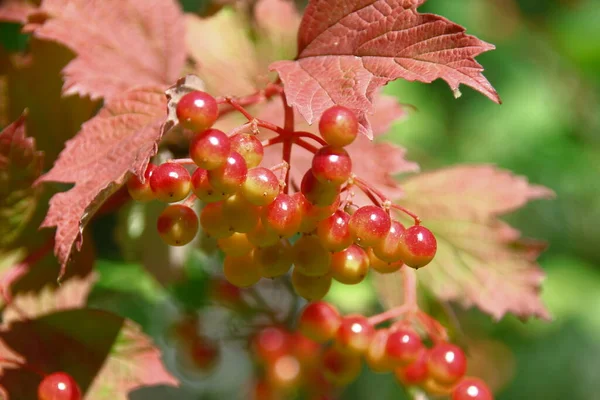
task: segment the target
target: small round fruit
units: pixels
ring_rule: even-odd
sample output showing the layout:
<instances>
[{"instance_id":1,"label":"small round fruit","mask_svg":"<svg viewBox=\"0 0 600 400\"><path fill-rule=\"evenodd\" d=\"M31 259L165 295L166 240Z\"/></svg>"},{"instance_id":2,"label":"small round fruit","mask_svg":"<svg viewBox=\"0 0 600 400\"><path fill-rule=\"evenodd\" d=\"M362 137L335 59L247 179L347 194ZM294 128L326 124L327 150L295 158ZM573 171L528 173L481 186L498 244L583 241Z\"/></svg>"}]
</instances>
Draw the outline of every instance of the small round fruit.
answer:
<instances>
[{"instance_id":1,"label":"small round fruit","mask_svg":"<svg viewBox=\"0 0 600 400\"><path fill-rule=\"evenodd\" d=\"M455 383L461 379L466 373L467 360L464 353L460 347L449 343L439 343L432 348L429 352L427 364L431 378L444 385L450 385Z\"/></svg>"},{"instance_id":2,"label":"small round fruit","mask_svg":"<svg viewBox=\"0 0 600 400\"><path fill-rule=\"evenodd\" d=\"M401 237L404 234L405 228L399 221L392 221L390 229L383 240L379 241L373 248L375 255L380 259L389 263L393 263L402 260L402 252L400 246Z\"/></svg>"},{"instance_id":3,"label":"small round fruit","mask_svg":"<svg viewBox=\"0 0 600 400\"><path fill-rule=\"evenodd\" d=\"M237 232L226 238L218 239L217 243L220 249L227 255L237 257L242 256L249 253L254 247L250 241L245 233L239 233Z\"/></svg>"},{"instance_id":4,"label":"small round fruit","mask_svg":"<svg viewBox=\"0 0 600 400\"><path fill-rule=\"evenodd\" d=\"M317 227L317 234L324 248L333 252L338 252L344 250L354 242L348 227L348 223L350 219L350 215L340 209L332 215L320 222Z\"/></svg>"},{"instance_id":5,"label":"small round fruit","mask_svg":"<svg viewBox=\"0 0 600 400\"><path fill-rule=\"evenodd\" d=\"M427 360L427 348L422 348L420 353L416 360L407 366L396 368L394 372L396 377L403 385L412 386L419 385L426 381L428 377Z\"/></svg>"},{"instance_id":6,"label":"small round fruit","mask_svg":"<svg viewBox=\"0 0 600 400\"><path fill-rule=\"evenodd\" d=\"M343 353L336 348L332 347L325 351L322 361L322 367L323 373L327 381L337 386L345 386L351 383L359 376L362 365L361 359L359 355L349 354Z\"/></svg>"},{"instance_id":7,"label":"small round fruit","mask_svg":"<svg viewBox=\"0 0 600 400\"><path fill-rule=\"evenodd\" d=\"M149 180L153 172L157 167L155 164L149 163L144 174L145 181L143 182L135 175L130 177L127 183L127 188L130 195L134 200L142 202L147 202L156 198L150 186Z\"/></svg>"},{"instance_id":8,"label":"small round fruit","mask_svg":"<svg viewBox=\"0 0 600 400\"><path fill-rule=\"evenodd\" d=\"M317 206L308 201L302 192L297 192L292 195L296 200L298 202L300 211L302 215L302 221L299 230L302 233L309 233L315 230L320 221L329 217L336 211L340 203L340 197L338 196L331 205L325 206Z\"/></svg>"},{"instance_id":9,"label":"small round fruit","mask_svg":"<svg viewBox=\"0 0 600 400\"><path fill-rule=\"evenodd\" d=\"M386 352L390 360L398 366L405 366L416 361L424 347L420 337L414 330L407 328L400 328L390 333L386 346Z\"/></svg>"},{"instance_id":10,"label":"small round fruit","mask_svg":"<svg viewBox=\"0 0 600 400\"><path fill-rule=\"evenodd\" d=\"M219 239L231 236L234 232L230 230L229 224L226 221L223 210L224 206L223 202L208 203L202 210L200 214L200 223L204 232L208 235L216 239Z\"/></svg>"},{"instance_id":11,"label":"small round fruit","mask_svg":"<svg viewBox=\"0 0 600 400\"><path fill-rule=\"evenodd\" d=\"M376 246L380 241L384 240L391 227L391 220L387 212L380 207L370 205L361 207L352 214L348 224L350 232L356 244L366 248Z\"/></svg>"},{"instance_id":12,"label":"small round fruit","mask_svg":"<svg viewBox=\"0 0 600 400\"><path fill-rule=\"evenodd\" d=\"M417 269L426 265L433 259L437 250L437 242L435 237L431 231L424 227L419 225L415 225L405 230L399 243L399 250L401 253L401 258L407 266Z\"/></svg>"},{"instance_id":13,"label":"small round fruit","mask_svg":"<svg viewBox=\"0 0 600 400\"><path fill-rule=\"evenodd\" d=\"M341 317L335 306L323 301L316 301L307 305L302 312L299 319L298 328L302 334L309 338L321 343L328 341L334 337L341 323Z\"/></svg>"},{"instance_id":14,"label":"small round fruit","mask_svg":"<svg viewBox=\"0 0 600 400\"><path fill-rule=\"evenodd\" d=\"M166 162L157 167L152 173L149 179L151 189L158 200L169 203L177 202L186 198L190 192L191 188L191 178L189 173L186 168L179 164Z\"/></svg>"},{"instance_id":15,"label":"small round fruit","mask_svg":"<svg viewBox=\"0 0 600 400\"><path fill-rule=\"evenodd\" d=\"M208 129L204 131L196 133L190 141L189 150L190 156L196 165L207 170L211 170L224 166L231 150L231 145L229 137L222 131L215 129Z\"/></svg>"},{"instance_id":16,"label":"small round fruit","mask_svg":"<svg viewBox=\"0 0 600 400\"><path fill-rule=\"evenodd\" d=\"M82 396L81 391L76 381L68 374L64 372L56 372L44 377L38 387L38 400L81 400Z\"/></svg>"},{"instance_id":17,"label":"small round fruit","mask_svg":"<svg viewBox=\"0 0 600 400\"><path fill-rule=\"evenodd\" d=\"M242 196L238 192L223 201L223 213L226 223L228 224L231 231L246 233L252 231L257 225L261 217L261 208L254 205L249 202Z\"/></svg>"},{"instance_id":18,"label":"small round fruit","mask_svg":"<svg viewBox=\"0 0 600 400\"><path fill-rule=\"evenodd\" d=\"M226 193L231 194L235 193L239 189L246 179L248 170L245 161L239 153L231 152L228 157L225 164L215 169L208 171L208 179L212 186Z\"/></svg>"},{"instance_id":19,"label":"small round fruit","mask_svg":"<svg viewBox=\"0 0 600 400\"><path fill-rule=\"evenodd\" d=\"M272 362L278 358L289 353L291 349L292 341L290 333L281 327L277 326L267 326L256 333L251 339L251 347L254 355L260 362Z\"/></svg>"},{"instance_id":20,"label":"small round fruit","mask_svg":"<svg viewBox=\"0 0 600 400\"><path fill-rule=\"evenodd\" d=\"M179 122L184 128L196 131L203 131L213 125L218 117L218 105L214 97L207 93L200 91L193 91L183 96L179 101L176 108L176 112Z\"/></svg>"},{"instance_id":21,"label":"small round fruit","mask_svg":"<svg viewBox=\"0 0 600 400\"><path fill-rule=\"evenodd\" d=\"M179 204L175 204L167 207L159 216L157 222L157 230L162 240L170 246L182 246L192 241L197 234L199 225L198 217L194 211L190 207Z\"/></svg>"},{"instance_id":22,"label":"small round fruit","mask_svg":"<svg viewBox=\"0 0 600 400\"><path fill-rule=\"evenodd\" d=\"M330 270L331 253L322 246L320 240L316 236L308 235L304 235L294 243L293 250L293 258L295 267L299 273L308 276L321 276L327 274Z\"/></svg>"},{"instance_id":23,"label":"small round fruit","mask_svg":"<svg viewBox=\"0 0 600 400\"><path fill-rule=\"evenodd\" d=\"M392 273L397 271L404 265L402 261L391 262L387 262L382 260L376 256L372 248L368 248L367 252L369 256L370 267L374 270L382 274L387 274Z\"/></svg>"},{"instance_id":24,"label":"small round fruit","mask_svg":"<svg viewBox=\"0 0 600 400\"><path fill-rule=\"evenodd\" d=\"M493 400L493 395L491 391L485 383L481 379L473 377L466 377L459 382L455 387L452 393L452 400Z\"/></svg>"},{"instance_id":25,"label":"small round fruit","mask_svg":"<svg viewBox=\"0 0 600 400\"><path fill-rule=\"evenodd\" d=\"M254 261L251 253L238 257L226 256L223 263L224 273L226 279L232 284L238 287L248 287L253 285L258 282L261 278L260 270Z\"/></svg>"},{"instance_id":26,"label":"small round fruit","mask_svg":"<svg viewBox=\"0 0 600 400\"><path fill-rule=\"evenodd\" d=\"M241 188L241 194L251 203L257 206L264 206L268 205L274 201L280 191L279 181L276 175L269 169L261 167L256 167L248 170L248 173L246 179Z\"/></svg>"},{"instance_id":27,"label":"small round fruit","mask_svg":"<svg viewBox=\"0 0 600 400\"><path fill-rule=\"evenodd\" d=\"M331 276L328 275L313 277L306 276L300 273L294 268L291 281L296 293L300 296L310 301L320 300L328 293L331 286L332 280Z\"/></svg>"},{"instance_id":28,"label":"small round fruit","mask_svg":"<svg viewBox=\"0 0 600 400\"><path fill-rule=\"evenodd\" d=\"M314 205L319 206L327 206L333 204L339 196L340 191L339 187L328 185L319 181L315 176L311 167L305 174L301 182L301 191L308 201Z\"/></svg>"},{"instance_id":29,"label":"small round fruit","mask_svg":"<svg viewBox=\"0 0 600 400\"><path fill-rule=\"evenodd\" d=\"M267 381L279 391L284 393L288 393L297 388L301 384L302 378L302 370L301 365L297 357L287 354L278 358L271 363L267 365L266 371Z\"/></svg>"},{"instance_id":30,"label":"small round fruit","mask_svg":"<svg viewBox=\"0 0 600 400\"><path fill-rule=\"evenodd\" d=\"M262 220L264 226L269 228L274 231L282 237L290 237L297 233L302 219L302 215L298 206L296 199L289 195L281 192L274 200L272 203L265 207L265 208Z\"/></svg>"},{"instance_id":31,"label":"small round fruit","mask_svg":"<svg viewBox=\"0 0 600 400\"><path fill-rule=\"evenodd\" d=\"M197 168L191 176L192 190L197 197L202 201L206 203L210 203L220 201L226 199L228 196L228 194L220 190L215 189L210 183L208 179L208 171L201 168Z\"/></svg>"},{"instance_id":32,"label":"small round fruit","mask_svg":"<svg viewBox=\"0 0 600 400\"><path fill-rule=\"evenodd\" d=\"M231 150L239 153L245 160L248 168L253 168L258 166L262 161L264 154L264 149L262 143L255 135L247 134L237 134L230 137L231 145Z\"/></svg>"},{"instance_id":33,"label":"small round fruit","mask_svg":"<svg viewBox=\"0 0 600 400\"><path fill-rule=\"evenodd\" d=\"M266 247L271 246L276 244L280 239L279 235L274 231L267 227L265 227L261 220L259 220L257 226L251 231L247 233L248 239L254 246L259 247Z\"/></svg>"},{"instance_id":34,"label":"small round fruit","mask_svg":"<svg viewBox=\"0 0 600 400\"><path fill-rule=\"evenodd\" d=\"M265 247L258 247L253 250L253 254L254 260L257 265L262 276L266 278L274 278L286 274L292 266L293 260L292 246L289 243L287 239L284 239L271 246Z\"/></svg>"},{"instance_id":35,"label":"small round fruit","mask_svg":"<svg viewBox=\"0 0 600 400\"><path fill-rule=\"evenodd\" d=\"M316 179L325 184L336 186L340 186L349 179L352 171L352 162L348 153L342 148L338 148L330 146L324 146L317 151L313 157L312 164L312 170Z\"/></svg>"},{"instance_id":36,"label":"small round fruit","mask_svg":"<svg viewBox=\"0 0 600 400\"><path fill-rule=\"evenodd\" d=\"M367 254L364 249L354 244L352 244L347 248L339 252L333 253L331 257L331 270L333 278L342 283L347 284L358 284L366 277L369 267L369 259Z\"/></svg>"},{"instance_id":37,"label":"small round fruit","mask_svg":"<svg viewBox=\"0 0 600 400\"><path fill-rule=\"evenodd\" d=\"M333 146L342 147L351 144L356 138L358 134L359 126L358 120L355 114L348 108L341 106L332 106L323 113L319 122L319 132L326 142Z\"/></svg>"},{"instance_id":38,"label":"small round fruit","mask_svg":"<svg viewBox=\"0 0 600 400\"><path fill-rule=\"evenodd\" d=\"M367 351L375 334L375 330L366 317L358 315L350 315L342 318L341 324L336 334L336 342L340 349L351 354L362 354Z\"/></svg>"},{"instance_id":39,"label":"small round fruit","mask_svg":"<svg viewBox=\"0 0 600 400\"><path fill-rule=\"evenodd\" d=\"M382 373L388 372L394 370L394 364L389 359L386 352L386 346L389 333L389 329L378 329L373 337L365 355L365 360L370 369L375 372Z\"/></svg>"}]
</instances>

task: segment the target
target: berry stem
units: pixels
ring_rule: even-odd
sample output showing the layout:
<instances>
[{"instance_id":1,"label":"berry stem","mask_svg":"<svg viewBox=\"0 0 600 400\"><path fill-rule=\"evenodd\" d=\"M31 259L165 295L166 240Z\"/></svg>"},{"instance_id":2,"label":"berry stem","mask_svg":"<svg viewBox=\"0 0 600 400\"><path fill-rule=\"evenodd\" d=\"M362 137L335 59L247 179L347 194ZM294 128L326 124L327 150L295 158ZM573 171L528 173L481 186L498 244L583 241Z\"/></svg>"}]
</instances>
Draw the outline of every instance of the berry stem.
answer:
<instances>
[{"instance_id":1,"label":"berry stem","mask_svg":"<svg viewBox=\"0 0 600 400\"><path fill-rule=\"evenodd\" d=\"M33 367L23 362L6 358L2 357L0 357L0 363L3 363L11 365L30 371L43 378L47 375L46 374L36 368Z\"/></svg>"},{"instance_id":2,"label":"berry stem","mask_svg":"<svg viewBox=\"0 0 600 400\"><path fill-rule=\"evenodd\" d=\"M315 141L321 145L323 146L327 146L328 144L324 139L309 132L300 131L294 132L295 137L300 137L309 138Z\"/></svg>"},{"instance_id":3,"label":"berry stem","mask_svg":"<svg viewBox=\"0 0 600 400\"><path fill-rule=\"evenodd\" d=\"M291 165L292 144L294 143L289 138L285 138L283 142L283 153L282 157L283 161L290 165ZM284 182L285 184L284 189L284 193L287 194L289 193L290 168L287 168Z\"/></svg>"},{"instance_id":4,"label":"berry stem","mask_svg":"<svg viewBox=\"0 0 600 400\"><path fill-rule=\"evenodd\" d=\"M354 181L371 199L371 200L375 202L371 196L369 196L369 192L377 196L380 200L379 204L375 203L377 205L381 205L388 202L392 208L396 209L410 216L414 221L414 225L420 225L421 221L420 217L403 207L393 203L380 191L372 187L364 180L360 178L355 176L353 177Z\"/></svg>"},{"instance_id":5,"label":"berry stem","mask_svg":"<svg viewBox=\"0 0 600 400\"><path fill-rule=\"evenodd\" d=\"M393 203L392 202L391 207L400 211L408 215L412 218L414 219L414 224L416 225L420 225L421 221L421 219L415 214L403 207Z\"/></svg>"},{"instance_id":6,"label":"berry stem","mask_svg":"<svg viewBox=\"0 0 600 400\"><path fill-rule=\"evenodd\" d=\"M277 136L266 140L263 140L261 143L264 148L269 147L275 144L278 144L283 142L283 137L281 136Z\"/></svg>"},{"instance_id":7,"label":"berry stem","mask_svg":"<svg viewBox=\"0 0 600 400\"><path fill-rule=\"evenodd\" d=\"M305 149L309 151L314 154L315 153L318 151L317 147L316 147L309 143L299 138L296 138L295 141L296 144Z\"/></svg>"},{"instance_id":8,"label":"berry stem","mask_svg":"<svg viewBox=\"0 0 600 400\"><path fill-rule=\"evenodd\" d=\"M270 83L266 88L262 90L247 96L236 98L237 103L242 106L247 106L257 104L269 99L282 92L283 89L282 86L274 83ZM220 97L216 99L218 104L224 104L229 103L226 97ZM220 111L220 115L224 115L237 109L233 108L234 107Z\"/></svg>"},{"instance_id":9,"label":"berry stem","mask_svg":"<svg viewBox=\"0 0 600 400\"><path fill-rule=\"evenodd\" d=\"M197 197L194 193L191 193L188 197L188 198L184 200L181 204L191 208L193 208L193 207L195 203L198 198Z\"/></svg>"},{"instance_id":10,"label":"berry stem","mask_svg":"<svg viewBox=\"0 0 600 400\"><path fill-rule=\"evenodd\" d=\"M285 135L289 133L285 129L267 121L262 120L255 118L235 99L231 97L225 97L224 101L231 105L234 109L241 113L250 123L251 125L254 124L259 127L262 127L271 131L275 132L280 135Z\"/></svg>"},{"instance_id":11,"label":"berry stem","mask_svg":"<svg viewBox=\"0 0 600 400\"><path fill-rule=\"evenodd\" d=\"M413 313L420 314L420 313L417 301L417 283L416 272L413 268L403 267L401 271L403 279L403 293L404 297L402 306L392 308L382 313L373 316L369 318L369 323L376 325L391 319L400 317L408 313Z\"/></svg>"},{"instance_id":12,"label":"berry stem","mask_svg":"<svg viewBox=\"0 0 600 400\"><path fill-rule=\"evenodd\" d=\"M171 163L183 165L196 165L192 159L190 158L182 158L180 159L173 159L166 161L169 163Z\"/></svg>"},{"instance_id":13,"label":"berry stem","mask_svg":"<svg viewBox=\"0 0 600 400\"><path fill-rule=\"evenodd\" d=\"M280 94L282 101L284 109L285 118L284 123L284 129L289 132L293 132L295 124L294 123L294 111L292 107L287 103L287 100L284 91L281 91Z\"/></svg>"}]
</instances>

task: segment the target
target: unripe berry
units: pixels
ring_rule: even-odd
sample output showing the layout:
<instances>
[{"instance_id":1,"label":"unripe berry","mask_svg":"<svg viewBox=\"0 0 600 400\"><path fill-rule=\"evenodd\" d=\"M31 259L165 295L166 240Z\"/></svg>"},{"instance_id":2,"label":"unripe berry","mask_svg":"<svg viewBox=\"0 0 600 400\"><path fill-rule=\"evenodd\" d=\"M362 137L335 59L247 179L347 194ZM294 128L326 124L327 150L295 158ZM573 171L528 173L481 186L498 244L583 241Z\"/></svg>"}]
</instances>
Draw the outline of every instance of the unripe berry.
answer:
<instances>
[{"instance_id":1,"label":"unripe berry","mask_svg":"<svg viewBox=\"0 0 600 400\"><path fill-rule=\"evenodd\" d=\"M372 248L368 248L367 252L369 256L370 267L374 270L382 274L392 273L397 271L404 265L402 261L391 262L387 262L380 259L376 256Z\"/></svg>"},{"instance_id":2,"label":"unripe berry","mask_svg":"<svg viewBox=\"0 0 600 400\"><path fill-rule=\"evenodd\" d=\"M150 186L154 194L158 200L169 203L177 202L186 198L190 192L191 188L191 178L189 172L184 167L179 164L167 162L159 166L154 170L149 178Z\"/></svg>"},{"instance_id":3,"label":"unripe berry","mask_svg":"<svg viewBox=\"0 0 600 400\"><path fill-rule=\"evenodd\" d=\"M343 211L339 210L334 213L334 214L320 222L317 226L317 235L319 238L323 247L330 251L336 252L344 250L352 244L353 240L348 227L348 223L350 219L350 215Z\"/></svg>"},{"instance_id":4,"label":"unripe berry","mask_svg":"<svg viewBox=\"0 0 600 400\"><path fill-rule=\"evenodd\" d=\"M223 132L216 129L208 129L204 131L196 133L191 140L189 147L190 156L196 165L207 170L211 170L224 166L231 150L230 138Z\"/></svg>"},{"instance_id":5,"label":"unripe berry","mask_svg":"<svg viewBox=\"0 0 600 400\"><path fill-rule=\"evenodd\" d=\"M277 243L280 239L279 235L274 231L263 224L261 220L259 220L255 228L251 231L247 233L248 239L254 246L259 247L266 247L271 246Z\"/></svg>"},{"instance_id":6,"label":"unripe berry","mask_svg":"<svg viewBox=\"0 0 600 400\"><path fill-rule=\"evenodd\" d=\"M272 246L255 248L253 251L254 260L258 267L262 276L266 278L274 278L286 274L292 266L293 258L292 248L287 239L282 239Z\"/></svg>"},{"instance_id":7,"label":"unripe berry","mask_svg":"<svg viewBox=\"0 0 600 400\"><path fill-rule=\"evenodd\" d=\"M439 343L432 348L429 352L427 364L431 378L444 385L449 385L453 384L462 378L466 371L467 361L462 349L455 345L448 343Z\"/></svg>"},{"instance_id":8,"label":"unripe berry","mask_svg":"<svg viewBox=\"0 0 600 400\"><path fill-rule=\"evenodd\" d=\"M349 154L342 148L338 148L330 146L325 146L318 150L314 156L312 162L312 171L316 179L325 184L336 186L340 186L349 179L352 171L352 163Z\"/></svg>"},{"instance_id":9,"label":"unripe berry","mask_svg":"<svg viewBox=\"0 0 600 400\"><path fill-rule=\"evenodd\" d=\"M342 351L354 354L362 354L367 351L375 334L375 330L366 318L358 315L348 316L342 318L341 324L336 334L336 343Z\"/></svg>"},{"instance_id":10,"label":"unripe berry","mask_svg":"<svg viewBox=\"0 0 600 400\"><path fill-rule=\"evenodd\" d=\"M239 153L245 159L248 168L253 168L258 166L262 161L264 154L264 148L259 139L255 135L247 134L237 134L230 137L231 146L231 150Z\"/></svg>"},{"instance_id":11,"label":"unripe berry","mask_svg":"<svg viewBox=\"0 0 600 400\"><path fill-rule=\"evenodd\" d=\"M325 140L328 143L333 146L342 147L351 144L355 139L357 137L359 126L358 120L355 114L347 108L342 106L332 106L323 113L319 122L319 130L321 135Z\"/></svg>"},{"instance_id":12,"label":"unripe berry","mask_svg":"<svg viewBox=\"0 0 600 400\"><path fill-rule=\"evenodd\" d=\"M224 238L231 236L234 232L230 230L229 225L225 219L223 211L223 202L208 203L202 210L200 214L200 223L205 233L212 237L217 239Z\"/></svg>"},{"instance_id":13,"label":"unripe berry","mask_svg":"<svg viewBox=\"0 0 600 400\"><path fill-rule=\"evenodd\" d=\"M157 222L157 230L162 240L169 245L174 246L182 246L192 241L198 232L198 217L195 212L191 208L184 205L176 204L167 207L159 216Z\"/></svg>"},{"instance_id":14,"label":"unripe berry","mask_svg":"<svg viewBox=\"0 0 600 400\"><path fill-rule=\"evenodd\" d=\"M413 268L419 268L428 264L434 257L437 250L437 242L433 233L423 226L415 225L405 230L399 242L399 250L401 253L401 257L405 264Z\"/></svg>"},{"instance_id":15,"label":"unripe berry","mask_svg":"<svg viewBox=\"0 0 600 400\"><path fill-rule=\"evenodd\" d=\"M330 270L330 266L331 254L322 245L320 241L316 236L308 235L304 235L296 241L293 247L293 256L294 264L298 272L307 276L321 276L327 274Z\"/></svg>"},{"instance_id":16,"label":"unripe berry","mask_svg":"<svg viewBox=\"0 0 600 400\"><path fill-rule=\"evenodd\" d=\"M340 191L339 187L328 185L319 181L314 175L312 169L308 169L301 182L301 191L308 201L313 204L319 206L327 206L333 204L339 196Z\"/></svg>"},{"instance_id":17,"label":"unripe berry","mask_svg":"<svg viewBox=\"0 0 600 400\"><path fill-rule=\"evenodd\" d=\"M341 353L338 349L332 347L325 351L322 361L323 374L329 382L337 386L346 386L355 380L361 372L361 359L359 355Z\"/></svg>"},{"instance_id":18,"label":"unripe berry","mask_svg":"<svg viewBox=\"0 0 600 400\"><path fill-rule=\"evenodd\" d=\"M197 168L194 172L191 177L192 189L195 195L202 201L208 203L215 202L223 200L230 195L224 192L225 191L215 189L210 183L208 179L208 171L201 168Z\"/></svg>"},{"instance_id":19,"label":"unripe berry","mask_svg":"<svg viewBox=\"0 0 600 400\"><path fill-rule=\"evenodd\" d=\"M248 287L253 285L258 282L261 278L260 270L254 261L251 253L246 254L246 255L239 257L226 256L223 263L224 273L226 279L232 284L239 287Z\"/></svg>"},{"instance_id":20,"label":"unripe berry","mask_svg":"<svg viewBox=\"0 0 600 400\"><path fill-rule=\"evenodd\" d=\"M308 300L313 301L322 299L328 293L331 286L332 280L331 275L327 275L312 277L306 276L298 272L295 267L292 273L292 284L297 294L302 297Z\"/></svg>"},{"instance_id":21,"label":"unripe berry","mask_svg":"<svg viewBox=\"0 0 600 400\"><path fill-rule=\"evenodd\" d=\"M183 96L179 101L177 105L176 112L179 122L184 128L196 131L203 131L212 126L218 117L218 106L216 100L210 94L200 91L193 91Z\"/></svg>"},{"instance_id":22,"label":"unripe berry","mask_svg":"<svg viewBox=\"0 0 600 400\"><path fill-rule=\"evenodd\" d=\"M298 324L298 329L307 337L321 343L333 339L341 323L341 317L336 308L332 305L323 301L316 301L307 305L301 313Z\"/></svg>"},{"instance_id":23,"label":"unripe berry","mask_svg":"<svg viewBox=\"0 0 600 400\"><path fill-rule=\"evenodd\" d=\"M493 400L493 395L491 391L485 383L481 379L473 377L466 377L459 382L455 387L452 393L452 400Z\"/></svg>"},{"instance_id":24,"label":"unripe berry","mask_svg":"<svg viewBox=\"0 0 600 400\"><path fill-rule=\"evenodd\" d=\"M155 196L151 189L149 179L153 172L157 167L155 164L149 163L145 171L144 176L145 180L143 184L140 179L135 175L130 177L127 183L127 188L130 195L134 200L142 202L146 202L155 199Z\"/></svg>"},{"instance_id":25,"label":"unripe berry","mask_svg":"<svg viewBox=\"0 0 600 400\"><path fill-rule=\"evenodd\" d=\"M237 233L237 232L226 238L218 239L217 243L219 247L226 255L238 257L249 253L254 247L250 242L246 234L244 233Z\"/></svg>"},{"instance_id":26,"label":"unripe berry","mask_svg":"<svg viewBox=\"0 0 600 400\"><path fill-rule=\"evenodd\" d=\"M76 381L69 374L62 372L56 372L44 377L38 387L38 400L81 400L82 396L81 391Z\"/></svg>"},{"instance_id":27,"label":"unripe berry","mask_svg":"<svg viewBox=\"0 0 600 400\"><path fill-rule=\"evenodd\" d=\"M229 194L233 194L239 189L246 179L248 170L244 160L239 153L231 152L229 155L225 164L215 169L208 171L208 175L209 181L213 187Z\"/></svg>"},{"instance_id":28,"label":"unripe berry","mask_svg":"<svg viewBox=\"0 0 600 400\"><path fill-rule=\"evenodd\" d=\"M379 207L370 205L361 207L352 214L348 224L350 232L356 244L366 248L378 245L380 241L384 240L391 227L391 220L387 212Z\"/></svg>"},{"instance_id":29,"label":"unripe berry","mask_svg":"<svg viewBox=\"0 0 600 400\"><path fill-rule=\"evenodd\" d=\"M390 333L386 346L386 353L391 361L400 366L404 366L416 361L424 347L420 337L414 330L407 328L400 328Z\"/></svg>"},{"instance_id":30,"label":"unripe berry","mask_svg":"<svg viewBox=\"0 0 600 400\"><path fill-rule=\"evenodd\" d=\"M248 173L246 179L241 188L241 194L251 203L258 206L265 206L273 202L279 193L280 191L279 181L276 175L269 169L261 167L256 167L248 170Z\"/></svg>"},{"instance_id":31,"label":"unripe berry","mask_svg":"<svg viewBox=\"0 0 600 400\"><path fill-rule=\"evenodd\" d=\"M299 231L303 233L309 233L315 230L319 222L331 216L337 209L340 203L340 196L337 196L332 205L324 206L317 206L308 201L302 192L297 192L292 195L297 201L302 215L302 220Z\"/></svg>"},{"instance_id":32,"label":"unripe berry","mask_svg":"<svg viewBox=\"0 0 600 400\"><path fill-rule=\"evenodd\" d=\"M225 220L231 231L246 233L252 231L257 225L261 217L261 208L249 203L239 192L223 201L223 213Z\"/></svg>"},{"instance_id":33,"label":"unripe berry","mask_svg":"<svg viewBox=\"0 0 600 400\"><path fill-rule=\"evenodd\" d=\"M333 253L331 259L331 270L333 278L342 283L347 284L358 284L366 277L369 267L369 259L367 254L364 249L354 244L352 244L347 248L339 252Z\"/></svg>"}]
</instances>

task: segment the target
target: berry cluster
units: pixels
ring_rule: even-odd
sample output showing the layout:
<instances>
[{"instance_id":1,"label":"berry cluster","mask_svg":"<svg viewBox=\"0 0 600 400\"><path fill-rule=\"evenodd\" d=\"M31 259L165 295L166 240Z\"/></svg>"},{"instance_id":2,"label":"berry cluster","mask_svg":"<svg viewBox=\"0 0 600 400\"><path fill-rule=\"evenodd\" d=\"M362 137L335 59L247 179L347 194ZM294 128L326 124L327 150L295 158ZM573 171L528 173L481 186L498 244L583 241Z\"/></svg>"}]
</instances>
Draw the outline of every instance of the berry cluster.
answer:
<instances>
[{"instance_id":1,"label":"berry cluster","mask_svg":"<svg viewBox=\"0 0 600 400\"><path fill-rule=\"evenodd\" d=\"M390 217L392 204L363 180L353 175L351 158L344 148L355 140L360 126L354 113L343 107L335 106L325 111L319 123L321 138L304 132L282 132L293 137L310 137L322 145L317 149L301 140L297 142L314 153L311 166L304 175L296 193L288 194L288 165L286 161L270 169L261 166L265 147L255 134L237 133L230 136L212 127L219 115L218 101L207 93L196 91L183 96L177 105L177 115L182 126L195 132L189 144L190 159L169 161L159 166L149 164L143 181L134 176L128 182L129 194L138 201L158 200L169 203L184 202L170 205L158 216L157 231L168 245L179 246L189 243L196 235L200 226L205 234L216 239L218 246L224 253L224 275L229 282L240 287L252 286L262 278L273 278L287 274L292 268L291 281L297 293L308 300L319 300L327 294L333 279L345 284L357 284L365 278L370 268L380 273L394 273L404 265L417 269L425 265L434 257L437 245L434 235L415 218L415 225L408 227ZM354 186L363 191L374 200L374 204L357 207L349 200ZM196 198L205 204L199 217L190 206ZM275 172L283 168L286 178L281 180ZM185 164L195 167L191 175Z\"/></svg>"}]
</instances>

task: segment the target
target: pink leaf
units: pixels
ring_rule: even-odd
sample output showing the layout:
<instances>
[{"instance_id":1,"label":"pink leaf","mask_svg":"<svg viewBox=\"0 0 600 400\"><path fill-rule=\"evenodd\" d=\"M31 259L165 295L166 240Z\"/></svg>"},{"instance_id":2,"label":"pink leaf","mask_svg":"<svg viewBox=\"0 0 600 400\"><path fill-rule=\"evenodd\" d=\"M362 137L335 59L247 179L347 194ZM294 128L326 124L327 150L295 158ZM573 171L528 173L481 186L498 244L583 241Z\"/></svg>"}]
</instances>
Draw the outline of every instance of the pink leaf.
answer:
<instances>
[{"instance_id":1,"label":"pink leaf","mask_svg":"<svg viewBox=\"0 0 600 400\"><path fill-rule=\"evenodd\" d=\"M521 240L519 232L496 218L501 215L521 207L531 200L553 197L552 191L542 187L528 184L524 178L515 176L509 172L485 166L460 166L418 175L407 179L402 185L405 195L399 203L420 216L424 225L433 231L438 241L438 251L432 263L418 271L419 281L439 299L455 301L466 307L475 306L499 320L507 311L522 317L535 316L548 319L549 315L539 296L540 287L545 275L535 261L540 250L538 243L527 244ZM383 299L389 306L402 301L396 292L384 289L401 284L394 279L385 281L381 279Z\"/></svg>"},{"instance_id":2,"label":"pink leaf","mask_svg":"<svg viewBox=\"0 0 600 400\"><path fill-rule=\"evenodd\" d=\"M39 38L58 42L75 52L76 58L67 65L63 71L65 81L63 89L65 94L88 95L93 98L113 99L123 91L136 86L151 85L169 85L179 77L183 69L186 56L184 42L184 19L176 0L73 0L66 3L62 0L46 0L36 12L35 21L46 20L40 24L34 22L26 27Z\"/></svg>"},{"instance_id":3,"label":"pink leaf","mask_svg":"<svg viewBox=\"0 0 600 400\"><path fill-rule=\"evenodd\" d=\"M482 74L483 68L473 58L481 53L493 49L493 46L465 33L465 29L440 16L418 13L415 8L424 1L406 0L355 0L340 2L330 2L326 0L311 0L305 12L298 36L299 52L297 61L280 61L271 65L271 69L277 71L285 85L288 102L296 107L305 119L311 124L328 108L335 104L346 106L356 111L362 117L371 110L374 91L389 81L400 78L428 83L440 78L445 80L457 96L460 83L470 86L497 102L501 101L495 90ZM368 124L363 122L362 132L370 136Z\"/></svg>"},{"instance_id":4,"label":"pink leaf","mask_svg":"<svg viewBox=\"0 0 600 400\"><path fill-rule=\"evenodd\" d=\"M0 21L19 23L23 24L26 23L28 15L35 9L35 5L30 2L25 0L4 0L0 6Z\"/></svg>"},{"instance_id":5,"label":"pink leaf","mask_svg":"<svg viewBox=\"0 0 600 400\"><path fill-rule=\"evenodd\" d=\"M50 201L50 206L42 227L57 226L55 252L62 266L61 277L75 247L78 251L81 246L82 232L87 223L104 201L122 185L130 171L141 176L145 170L149 160L157 151L157 144L166 129L173 125L169 124L160 129L165 120L166 100L160 88L141 88L123 93L105 106L97 116L83 125L81 132L68 142L51 170L40 178L40 182L54 182L75 183L74 187L66 192L56 194Z\"/></svg>"}]
</instances>

